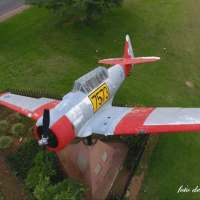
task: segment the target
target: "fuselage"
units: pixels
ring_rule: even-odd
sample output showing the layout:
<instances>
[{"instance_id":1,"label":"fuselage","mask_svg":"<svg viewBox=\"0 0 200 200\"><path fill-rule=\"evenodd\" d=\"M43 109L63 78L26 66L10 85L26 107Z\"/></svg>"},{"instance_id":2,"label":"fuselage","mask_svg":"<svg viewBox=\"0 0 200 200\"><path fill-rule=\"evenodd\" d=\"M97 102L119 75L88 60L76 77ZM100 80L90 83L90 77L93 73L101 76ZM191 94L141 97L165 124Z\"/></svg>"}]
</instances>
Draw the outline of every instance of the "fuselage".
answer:
<instances>
[{"instance_id":1,"label":"fuselage","mask_svg":"<svg viewBox=\"0 0 200 200\"><path fill-rule=\"evenodd\" d=\"M50 117L51 115L50 124L50 128L59 120L64 116L70 121L74 128L76 137L86 137L91 134L91 133L84 129L85 124L95 115L103 109L106 109L106 106L111 106L114 97L117 91L121 85L125 78L124 69L123 71L123 66L119 65L114 65L108 69L103 67L99 67L83 76L79 79L75 81L74 87L71 92L65 95L62 100L54 109L50 110ZM36 125L41 127L42 123L42 116L38 121ZM67 135L67 129L66 132Z\"/></svg>"}]
</instances>

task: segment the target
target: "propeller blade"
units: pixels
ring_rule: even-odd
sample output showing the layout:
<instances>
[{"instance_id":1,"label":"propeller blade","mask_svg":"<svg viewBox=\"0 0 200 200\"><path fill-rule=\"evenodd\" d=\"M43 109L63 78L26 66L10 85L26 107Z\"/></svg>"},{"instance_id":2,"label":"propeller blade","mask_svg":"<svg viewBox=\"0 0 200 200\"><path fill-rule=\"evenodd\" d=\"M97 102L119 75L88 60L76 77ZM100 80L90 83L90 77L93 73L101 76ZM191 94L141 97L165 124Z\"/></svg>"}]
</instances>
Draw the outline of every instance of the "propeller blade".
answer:
<instances>
[{"instance_id":1,"label":"propeller blade","mask_svg":"<svg viewBox=\"0 0 200 200\"><path fill-rule=\"evenodd\" d=\"M50 122L50 111L47 109L45 109L43 115L43 135L46 139L48 137L48 133Z\"/></svg>"},{"instance_id":2,"label":"propeller blade","mask_svg":"<svg viewBox=\"0 0 200 200\"><path fill-rule=\"evenodd\" d=\"M48 109L45 109L43 115L43 126L46 130L47 129L49 128L50 120L50 113Z\"/></svg>"}]
</instances>

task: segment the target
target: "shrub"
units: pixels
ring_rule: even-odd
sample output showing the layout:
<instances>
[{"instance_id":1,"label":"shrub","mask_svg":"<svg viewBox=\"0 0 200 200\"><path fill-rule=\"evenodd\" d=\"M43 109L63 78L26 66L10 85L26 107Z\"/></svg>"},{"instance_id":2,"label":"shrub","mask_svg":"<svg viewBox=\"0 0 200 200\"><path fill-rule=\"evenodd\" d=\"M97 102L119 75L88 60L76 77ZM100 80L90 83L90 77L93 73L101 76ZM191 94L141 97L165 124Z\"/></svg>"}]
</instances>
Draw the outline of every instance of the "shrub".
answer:
<instances>
[{"instance_id":1,"label":"shrub","mask_svg":"<svg viewBox=\"0 0 200 200\"><path fill-rule=\"evenodd\" d=\"M84 199L83 197L85 190L82 185L70 179L65 179L60 168L59 163L55 153L51 153L46 151L39 151L39 148L35 140L30 140L21 146L18 151L8 156L7 159L11 167L17 175L24 179L26 187L32 192L36 200L66 200L64 199L71 200L80 200Z\"/></svg>"},{"instance_id":2,"label":"shrub","mask_svg":"<svg viewBox=\"0 0 200 200\"><path fill-rule=\"evenodd\" d=\"M42 178L42 177L40 174L38 184L35 188L33 193L36 199L39 200L46 200L50 199L55 200L80 200L84 199L84 194L85 190L82 185L70 179L67 179L61 182L54 185L53 186L50 182L50 179L47 177Z\"/></svg>"},{"instance_id":3,"label":"shrub","mask_svg":"<svg viewBox=\"0 0 200 200\"><path fill-rule=\"evenodd\" d=\"M6 149L10 147L12 143L13 139L9 136L1 136L0 139L0 149Z\"/></svg>"},{"instance_id":4,"label":"shrub","mask_svg":"<svg viewBox=\"0 0 200 200\"><path fill-rule=\"evenodd\" d=\"M43 178L45 177L49 177L52 184L54 184L58 182L63 180L64 178L63 174L60 168L59 162L57 158L55 153L53 153L45 151L42 151L38 152L34 159L33 164L31 169L29 170L28 175L25 181L26 186L30 189L33 190L36 186L38 183L38 174L40 174Z\"/></svg>"},{"instance_id":5,"label":"shrub","mask_svg":"<svg viewBox=\"0 0 200 200\"><path fill-rule=\"evenodd\" d=\"M53 166L54 163L52 162L53 158L51 157L56 156L52 153L46 152L44 151L42 151L38 153L34 159L33 165L31 169L29 170L28 175L25 181L26 186L31 190L32 190L39 184L39 180L38 176L39 174L42 178L49 177L54 177L56 174L56 172Z\"/></svg>"},{"instance_id":6,"label":"shrub","mask_svg":"<svg viewBox=\"0 0 200 200\"><path fill-rule=\"evenodd\" d=\"M27 132L29 134L27 135L32 135L33 134L34 126L30 126Z\"/></svg>"},{"instance_id":7,"label":"shrub","mask_svg":"<svg viewBox=\"0 0 200 200\"><path fill-rule=\"evenodd\" d=\"M22 119L22 115L21 114L16 112L16 113L13 114L14 116L17 120L21 120Z\"/></svg>"},{"instance_id":8,"label":"shrub","mask_svg":"<svg viewBox=\"0 0 200 200\"><path fill-rule=\"evenodd\" d=\"M67 199L76 200L80 200L85 199L84 196L86 190L85 189L82 185L73 180L68 178L68 179L65 180L57 184L52 187L52 190L54 190L55 195L53 199L54 200L63 200Z\"/></svg>"},{"instance_id":9,"label":"shrub","mask_svg":"<svg viewBox=\"0 0 200 200\"><path fill-rule=\"evenodd\" d=\"M3 194L0 192L0 200L4 200L5 199Z\"/></svg>"},{"instance_id":10,"label":"shrub","mask_svg":"<svg viewBox=\"0 0 200 200\"><path fill-rule=\"evenodd\" d=\"M46 200L50 199L55 200L63 200L67 199L82 200L85 191L82 185L70 179L64 179L63 175L61 178L60 173L62 171L60 171L58 163L59 163L55 154L50 152L40 151L36 156L33 163L33 167L29 170L28 175L25 181L26 186L33 192L34 197L38 200Z\"/></svg>"},{"instance_id":11,"label":"shrub","mask_svg":"<svg viewBox=\"0 0 200 200\"><path fill-rule=\"evenodd\" d=\"M33 165L33 161L35 157L39 150L39 148L37 143L35 140L31 139L32 140L29 140L25 143L21 145L17 152L12 153L7 156L7 161L13 171L19 176L23 179L25 179L27 175L29 170L32 166Z\"/></svg>"},{"instance_id":12,"label":"shrub","mask_svg":"<svg viewBox=\"0 0 200 200\"><path fill-rule=\"evenodd\" d=\"M5 135L5 133L7 130L9 126L9 124L7 120L3 120L1 121L0 122L0 136Z\"/></svg>"},{"instance_id":13,"label":"shrub","mask_svg":"<svg viewBox=\"0 0 200 200\"><path fill-rule=\"evenodd\" d=\"M14 135L16 137L20 137L24 135L26 130L25 131L25 126L21 123L16 123L12 126L11 131L12 135Z\"/></svg>"}]
</instances>

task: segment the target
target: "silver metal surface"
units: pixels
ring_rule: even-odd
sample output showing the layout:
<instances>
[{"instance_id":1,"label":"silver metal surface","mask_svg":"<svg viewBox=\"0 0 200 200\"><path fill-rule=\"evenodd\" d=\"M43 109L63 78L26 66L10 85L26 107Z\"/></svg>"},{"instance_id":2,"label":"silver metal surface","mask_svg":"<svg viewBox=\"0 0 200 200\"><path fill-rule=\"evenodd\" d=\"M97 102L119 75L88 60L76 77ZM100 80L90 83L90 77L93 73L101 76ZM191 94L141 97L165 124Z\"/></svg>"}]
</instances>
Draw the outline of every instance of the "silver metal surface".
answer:
<instances>
[{"instance_id":1,"label":"silver metal surface","mask_svg":"<svg viewBox=\"0 0 200 200\"><path fill-rule=\"evenodd\" d=\"M79 134L78 132L79 137L84 137L84 133L89 131L92 133L100 134L105 135L113 135L115 127L119 122L126 114L132 110L132 108L122 107L115 107L108 105L107 105L100 111L96 113L95 114L85 125L80 131Z\"/></svg>"},{"instance_id":2,"label":"silver metal surface","mask_svg":"<svg viewBox=\"0 0 200 200\"><path fill-rule=\"evenodd\" d=\"M200 108L156 108L147 118L144 123L144 125L167 125L194 124L200 124Z\"/></svg>"},{"instance_id":3,"label":"silver metal surface","mask_svg":"<svg viewBox=\"0 0 200 200\"><path fill-rule=\"evenodd\" d=\"M16 106L30 111L34 111L35 110L44 104L48 103L52 101L52 99L44 98L37 98L39 99L28 97L22 96L9 93L6 94L2 96L0 96L0 101L3 101Z\"/></svg>"}]
</instances>

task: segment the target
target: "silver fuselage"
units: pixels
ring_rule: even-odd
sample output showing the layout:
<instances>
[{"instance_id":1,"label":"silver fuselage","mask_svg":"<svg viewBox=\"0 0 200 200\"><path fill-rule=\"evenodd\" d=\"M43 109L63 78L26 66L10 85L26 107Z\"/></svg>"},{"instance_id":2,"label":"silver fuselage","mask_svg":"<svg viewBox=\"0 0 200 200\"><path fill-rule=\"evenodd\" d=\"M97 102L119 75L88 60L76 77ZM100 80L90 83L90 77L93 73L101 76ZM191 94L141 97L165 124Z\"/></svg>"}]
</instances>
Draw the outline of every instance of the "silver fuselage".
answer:
<instances>
[{"instance_id":1,"label":"silver fuselage","mask_svg":"<svg viewBox=\"0 0 200 200\"><path fill-rule=\"evenodd\" d=\"M60 119L64 115L70 120L73 125L75 129L76 136L79 137L86 137L91 134L92 130L88 130L84 127L90 119L101 112L103 110L112 105L112 102L115 95L117 91L123 82L125 78L123 67L123 66L119 65L115 65L107 69L108 73L108 78L106 79L89 93L87 94L81 91L74 91L70 92L64 96L61 102L53 109L50 112L51 119L50 120L50 127ZM98 87L102 85L102 84L106 84L109 90L109 99L96 111L94 111L94 107L89 97L91 93L96 92L94 91L98 89ZM37 126L38 126L42 125L42 116L37 122Z\"/></svg>"}]
</instances>

